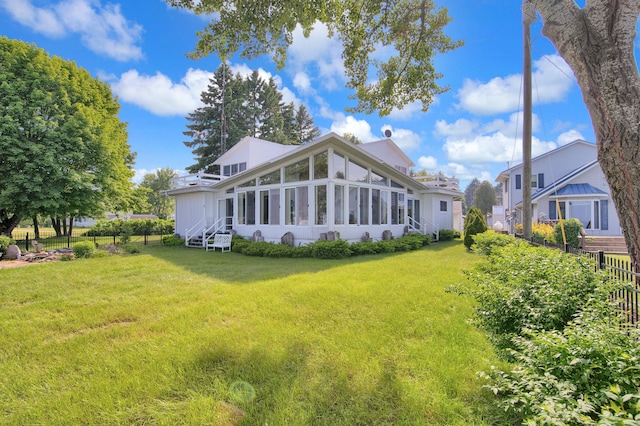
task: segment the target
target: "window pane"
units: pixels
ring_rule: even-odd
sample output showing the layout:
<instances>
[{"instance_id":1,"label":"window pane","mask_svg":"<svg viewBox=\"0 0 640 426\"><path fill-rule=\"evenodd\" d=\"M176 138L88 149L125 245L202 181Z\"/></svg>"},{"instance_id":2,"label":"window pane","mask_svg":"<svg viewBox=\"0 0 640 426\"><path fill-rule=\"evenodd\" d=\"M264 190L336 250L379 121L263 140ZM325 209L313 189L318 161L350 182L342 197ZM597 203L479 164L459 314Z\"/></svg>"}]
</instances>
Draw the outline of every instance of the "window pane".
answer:
<instances>
[{"instance_id":1,"label":"window pane","mask_svg":"<svg viewBox=\"0 0 640 426\"><path fill-rule=\"evenodd\" d=\"M391 224L395 225L399 223L398 220L398 193L396 192L392 192L391 195Z\"/></svg>"},{"instance_id":2,"label":"window pane","mask_svg":"<svg viewBox=\"0 0 640 426\"><path fill-rule=\"evenodd\" d=\"M404 188L404 186L392 180L391 181L391 187L396 188Z\"/></svg>"},{"instance_id":3,"label":"window pane","mask_svg":"<svg viewBox=\"0 0 640 426\"><path fill-rule=\"evenodd\" d=\"M405 197L403 193L399 193L398 202L398 223L400 224L404 224L405 222Z\"/></svg>"},{"instance_id":4,"label":"window pane","mask_svg":"<svg viewBox=\"0 0 640 426\"><path fill-rule=\"evenodd\" d=\"M595 200L593 206L594 207L593 212L594 224L593 228L596 229L600 229L600 209L599 204L600 204L598 200Z\"/></svg>"},{"instance_id":5,"label":"window pane","mask_svg":"<svg viewBox=\"0 0 640 426\"><path fill-rule=\"evenodd\" d=\"M323 179L328 178L328 152L324 152L314 156L314 179Z\"/></svg>"},{"instance_id":6,"label":"window pane","mask_svg":"<svg viewBox=\"0 0 640 426\"><path fill-rule=\"evenodd\" d=\"M537 188L538 184L537 175L535 174L531 176L531 187L533 188Z\"/></svg>"},{"instance_id":7,"label":"window pane","mask_svg":"<svg viewBox=\"0 0 640 426\"><path fill-rule=\"evenodd\" d=\"M238 193L237 219L237 223L240 224L245 224L246 222L246 193Z\"/></svg>"},{"instance_id":8,"label":"window pane","mask_svg":"<svg viewBox=\"0 0 640 426\"><path fill-rule=\"evenodd\" d=\"M231 174L232 176L238 173L238 164L232 164L231 167Z\"/></svg>"},{"instance_id":9,"label":"window pane","mask_svg":"<svg viewBox=\"0 0 640 426\"><path fill-rule=\"evenodd\" d=\"M223 175L226 176L230 176L231 174L231 169L230 165L225 165L223 168Z\"/></svg>"},{"instance_id":10,"label":"window pane","mask_svg":"<svg viewBox=\"0 0 640 426\"><path fill-rule=\"evenodd\" d=\"M308 187L304 186L305 187L297 187L296 190L296 225L308 225Z\"/></svg>"},{"instance_id":11,"label":"window pane","mask_svg":"<svg viewBox=\"0 0 640 426\"><path fill-rule=\"evenodd\" d=\"M246 169L246 162L241 162L243 163L239 163L239 172L245 171Z\"/></svg>"},{"instance_id":12,"label":"window pane","mask_svg":"<svg viewBox=\"0 0 640 426\"><path fill-rule=\"evenodd\" d=\"M239 185L239 187L251 187L256 186L256 181L257 180L253 179L249 181Z\"/></svg>"},{"instance_id":13,"label":"window pane","mask_svg":"<svg viewBox=\"0 0 640 426\"><path fill-rule=\"evenodd\" d=\"M315 201L316 219L315 223L319 225L323 225L327 223L327 189L326 185L315 186Z\"/></svg>"},{"instance_id":14,"label":"window pane","mask_svg":"<svg viewBox=\"0 0 640 426\"><path fill-rule=\"evenodd\" d=\"M344 224L344 186L340 185L336 185L335 188L334 211L335 218L334 219L335 224Z\"/></svg>"},{"instance_id":15,"label":"window pane","mask_svg":"<svg viewBox=\"0 0 640 426\"><path fill-rule=\"evenodd\" d=\"M280 202L280 189L272 189L268 192L270 192L270 205L269 220L270 224L275 225L280 225L280 208L279 210Z\"/></svg>"},{"instance_id":16,"label":"window pane","mask_svg":"<svg viewBox=\"0 0 640 426\"><path fill-rule=\"evenodd\" d=\"M380 194L380 224L388 224L388 202L389 192L387 191L381 191Z\"/></svg>"},{"instance_id":17,"label":"window pane","mask_svg":"<svg viewBox=\"0 0 640 426\"><path fill-rule=\"evenodd\" d=\"M285 182L293 182L304 181L309 180L309 160L308 158L301 161L291 165L285 167Z\"/></svg>"},{"instance_id":18,"label":"window pane","mask_svg":"<svg viewBox=\"0 0 640 426\"><path fill-rule=\"evenodd\" d=\"M346 179L346 172L345 159L341 154L333 153L333 168L334 178L339 179Z\"/></svg>"},{"instance_id":19,"label":"window pane","mask_svg":"<svg viewBox=\"0 0 640 426\"><path fill-rule=\"evenodd\" d=\"M372 224L375 225L379 225L380 223L380 190L376 189L371 190L372 200Z\"/></svg>"},{"instance_id":20,"label":"window pane","mask_svg":"<svg viewBox=\"0 0 640 426\"><path fill-rule=\"evenodd\" d=\"M291 225L295 224L295 188L286 188L285 191L285 225Z\"/></svg>"},{"instance_id":21,"label":"window pane","mask_svg":"<svg viewBox=\"0 0 640 426\"><path fill-rule=\"evenodd\" d=\"M368 171L367 169L352 161L349 161L349 167L348 171L349 175L349 181L358 182L368 182Z\"/></svg>"},{"instance_id":22,"label":"window pane","mask_svg":"<svg viewBox=\"0 0 640 426\"><path fill-rule=\"evenodd\" d=\"M349 224L357 224L358 214L358 188L350 186L349 189Z\"/></svg>"},{"instance_id":23,"label":"window pane","mask_svg":"<svg viewBox=\"0 0 640 426\"><path fill-rule=\"evenodd\" d=\"M448 206L446 201L440 201L440 211L443 212L447 212L448 210Z\"/></svg>"},{"instance_id":24,"label":"window pane","mask_svg":"<svg viewBox=\"0 0 640 426\"><path fill-rule=\"evenodd\" d=\"M281 178L280 169L277 170L267 174L259 177L259 184L262 185L278 184L281 183Z\"/></svg>"},{"instance_id":25,"label":"window pane","mask_svg":"<svg viewBox=\"0 0 640 426\"><path fill-rule=\"evenodd\" d=\"M369 224L369 188L360 188L360 198L359 202L360 214L360 219L359 224Z\"/></svg>"},{"instance_id":26,"label":"window pane","mask_svg":"<svg viewBox=\"0 0 640 426\"><path fill-rule=\"evenodd\" d=\"M388 184L387 178L372 171L371 176L371 183L375 185L378 185L387 186Z\"/></svg>"},{"instance_id":27,"label":"window pane","mask_svg":"<svg viewBox=\"0 0 640 426\"><path fill-rule=\"evenodd\" d=\"M246 215L247 219L246 223L249 225L255 225L255 191L248 191L247 194L247 200Z\"/></svg>"}]
</instances>

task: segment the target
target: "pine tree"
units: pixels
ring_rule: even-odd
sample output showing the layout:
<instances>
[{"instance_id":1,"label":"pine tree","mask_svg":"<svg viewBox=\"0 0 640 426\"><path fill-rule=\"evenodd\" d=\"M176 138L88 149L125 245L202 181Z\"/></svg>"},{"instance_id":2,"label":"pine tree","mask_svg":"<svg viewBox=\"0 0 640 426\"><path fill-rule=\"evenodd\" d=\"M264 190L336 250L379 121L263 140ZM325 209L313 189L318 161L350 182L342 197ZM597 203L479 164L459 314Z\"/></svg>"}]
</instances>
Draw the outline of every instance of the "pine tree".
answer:
<instances>
[{"instance_id":1,"label":"pine tree","mask_svg":"<svg viewBox=\"0 0 640 426\"><path fill-rule=\"evenodd\" d=\"M305 106L301 104L295 114L295 123L296 131L297 143L304 144L309 142L315 139L320 136L320 132L317 126L315 126L313 118L309 114Z\"/></svg>"}]
</instances>

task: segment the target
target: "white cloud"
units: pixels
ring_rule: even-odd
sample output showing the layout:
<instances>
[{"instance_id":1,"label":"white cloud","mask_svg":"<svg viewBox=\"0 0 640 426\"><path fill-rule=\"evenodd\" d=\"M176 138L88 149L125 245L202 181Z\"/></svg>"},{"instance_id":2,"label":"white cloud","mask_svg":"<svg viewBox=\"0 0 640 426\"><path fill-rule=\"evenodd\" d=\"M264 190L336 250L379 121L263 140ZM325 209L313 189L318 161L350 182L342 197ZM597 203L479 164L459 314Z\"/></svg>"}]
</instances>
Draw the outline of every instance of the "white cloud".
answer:
<instances>
[{"instance_id":1,"label":"white cloud","mask_svg":"<svg viewBox=\"0 0 640 426\"><path fill-rule=\"evenodd\" d=\"M414 115L422 112L422 107L421 102L416 101L406 105L401 109L394 108L390 114L389 113L389 118L395 120L404 121L412 119Z\"/></svg>"},{"instance_id":2,"label":"white cloud","mask_svg":"<svg viewBox=\"0 0 640 426\"><path fill-rule=\"evenodd\" d=\"M136 70L130 70L122 74L119 80L111 82L111 87L120 100L134 104L157 115L164 116L179 115L184 116L202 105L200 98L201 93L207 89L212 73L204 70L190 68L179 83L172 82L170 78L159 72L152 76L139 74Z\"/></svg>"},{"instance_id":3,"label":"white cloud","mask_svg":"<svg viewBox=\"0 0 640 426\"><path fill-rule=\"evenodd\" d=\"M61 37L71 33L79 34L83 43L91 50L98 54L102 54L120 61L134 60L142 58L142 49L135 44L141 39L142 28L139 24L129 21L122 15L119 4L109 4L102 6L99 0L64 0L47 7L38 7L33 5L30 0L0 0L0 6L10 13L13 19L37 32L44 34L50 37Z\"/></svg>"},{"instance_id":4,"label":"white cloud","mask_svg":"<svg viewBox=\"0 0 640 426\"><path fill-rule=\"evenodd\" d=\"M134 176L130 179L134 184L139 185L143 180L145 175L150 174L154 174L161 169L159 166L158 168L150 169L142 168L138 169L134 169ZM174 173L175 171L178 177L188 173L184 170L178 169L174 169Z\"/></svg>"},{"instance_id":5,"label":"white cloud","mask_svg":"<svg viewBox=\"0 0 640 426\"><path fill-rule=\"evenodd\" d=\"M504 77L496 77L485 83L476 80L466 79L462 88L458 90L457 96L461 102L457 106L477 115L490 115L514 111L521 107L522 78L521 73ZM574 83L574 78L571 69L559 55L550 55L533 62L534 73L532 78L534 87L534 98L537 103L549 103L563 101Z\"/></svg>"},{"instance_id":6,"label":"white cloud","mask_svg":"<svg viewBox=\"0 0 640 426\"><path fill-rule=\"evenodd\" d=\"M391 138L405 153L417 149L421 145L422 139L419 135L412 131L407 129L393 128L389 125L384 125L381 129L381 136L375 139L382 139L385 130L389 129L392 133Z\"/></svg>"},{"instance_id":7,"label":"white cloud","mask_svg":"<svg viewBox=\"0 0 640 426\"><path fill-rule=\"evenodd\" d=\"M578 139L584 140L584 136L577 130L576 129L572 129L570 130L562 133L558 136L557 141L559 146L562 146L574 141Z\"/></svg>"},{"instance_id":8,"label":"white cloud","mask_svg":"<svg viewBox=\"0 0 640 426\"><path fill-rule=\"evenodd\" d=\"M303 72L297 72L294 77L293 80L294 87L298 90L303 93L309 93L312 91L310 78L307 73Z\"/></svg>"},{"instance_id":9,"label":"white cloud","mask_svg":"<svg viewBox=\"0 0 640 426\"><path fill-rule=\"evenodd\" d=\"M427 170L430 173L436 173L441 172L446 176L458 178L461 181L468 181L477 178L481 181L487 180L492 183L493 179L490 172L484 169L481 165L473 167L466 166L462 164L454 162L450 162L446 164L439 164L436 158L429 156L421 156L418 160L418 164L419 168Z\"/></svg>"},{"instance_id":10,"label":"white cloud","mask_svg":"<svg viewBox=\"0 0 640 426\"><path fill-rule=\"evenodd\" d=\"M331 124L330 131L342 136L346 133L354 134L361 142L365 143L380 139L372 133L370 124L364 120L358 120L351 116L345 116L344 114L340 114L341 116Z\"/></svg>"},{"instance_id":11,"label":"white cloud","mask_svg":"<svg viewBox=\"0 0 640 426\"><path fill-rule=\"evenodd\" d=\"M438 162L436 158L432 156L421 156L418 160L418 166L423 169L427 169L425 170L430 171L437 169L438 165Z\"/></svg>"}]
</instances>

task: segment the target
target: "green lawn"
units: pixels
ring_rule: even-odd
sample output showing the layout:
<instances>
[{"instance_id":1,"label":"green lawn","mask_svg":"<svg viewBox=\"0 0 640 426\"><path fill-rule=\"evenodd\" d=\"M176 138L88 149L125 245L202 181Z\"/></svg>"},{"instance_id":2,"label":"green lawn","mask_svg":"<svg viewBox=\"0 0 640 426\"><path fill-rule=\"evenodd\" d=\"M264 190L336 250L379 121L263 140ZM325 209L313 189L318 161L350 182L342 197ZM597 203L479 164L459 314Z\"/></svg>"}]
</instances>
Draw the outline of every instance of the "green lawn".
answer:
<instances>
[{"instance_id":1,"label":"green lawn","mask_svg":"<svg viewBox=\"0 0 640 426\"><path fill-rule=\"evenodd\" d=\"M475 372L498 362L484 335L467 323L472 311L470 299L445 292L446 287L464 280L459 272L477 260L457 241L402 254L368 256L334 261L310 259L269 259L177 247L144 247L142 254L61 262L0 271L0 424L150 424L345 425L362 424L471 425L497 422Z\"/></svg>"}]
</instances>

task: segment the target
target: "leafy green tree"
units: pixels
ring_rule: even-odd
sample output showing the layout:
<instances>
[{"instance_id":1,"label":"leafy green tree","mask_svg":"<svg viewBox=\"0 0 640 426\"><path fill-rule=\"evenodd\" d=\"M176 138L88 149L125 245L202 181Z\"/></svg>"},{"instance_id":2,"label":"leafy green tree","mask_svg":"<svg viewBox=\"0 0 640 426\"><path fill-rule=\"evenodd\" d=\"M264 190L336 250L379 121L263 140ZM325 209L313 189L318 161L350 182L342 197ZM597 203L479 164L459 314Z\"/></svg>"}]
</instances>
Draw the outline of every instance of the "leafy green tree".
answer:
<instances>
[{"instance_id":1,"label":"leafy green tree","mask_svg":"<svg viewBox=\"0 0 640 426\"><path fill-rule=\"evenodd\" d=\"M165 219L174 212L174 202L173 198L166 195L165 191L170 189L170 182L172 178L177 177L177 172L170 168L161 168L152 173L146 174L138 187L148 189L146 200L150 208L150 212L161 219Z\"/></svg>"},{"instance_id":2,"label":"leafy green tree","mask_svg":"<svg viewBox=\"0 0 640 426\"><path fill-rule=\"evenodd\" d=\"M485 180L477 186L473 194L474 206L478 208L484 216L492 212L492 207L497 204L495 189L489 182Z\"/></svg>"},{"instance_id":3,"label":"leafy green tree","mask_svg":"<svg viewBox=\"0 0 640 426\"><path fill-rule=\"evenodd\" d=\"M387 116L394 108L401 108L414 101L421 101L425 112L435 96L447 90L435 82L442 76L435 71L432 63L434 56L461 46L461 42L451 40L443 31L450 19L445 8L437 8L431 0L409 0L364 2L356 0L329 0L318 2L299 0L284 2L236 1L227 3L216 0L166 0L173 6L191 9L196 13L211 16L213 20L198 34L199 39L192 57L199 58L215 52L222 58L229 59L240 49L242 58L253 58L270 53L280 69L285 65L288 46L292 43L294 30L299 26L307 37L318 22L325 24L331 35L337 34L342 43L345 72L348 78L347 87L354 89L359 104L349 110L370 113L377 111ZM383 60L376 53L381 51L392 52ZM373 79L370 73L372 67L376 67L377 75Z\"/></svg>"},{"instance_id":4,"label":"leafy green tree","mask_svg":"<svg viewBox=\"0 0 640 426\"><path fill-rule=\"evenodd\" d=\"M362 144L362 142L355 134L349 133L344 133L343 136L345 139L356 145L361 144Z\"/></svg>"},{"instance_id":5,"label":"leafy green tree","mask_svg":"<svg viewBox=\"0 0 640 426\"><path fill-rule=\"evenodd\" d=\"M127 142L126 124L118 120L119 105L108 86L71 62L47 54L36 46L0 36L0 110L4 112L0 117L0 233L10 234L22 217L51 216L60 231L60 224L72 226L72 217L101 215L107 210L113 210L127 207L131 201L134 156Z\"/></svg>"},{"instance_id":6,"label":"leafy green tree","mask_svg":"<svg viewBox=\"0 0 640 426\"><path fill-rule=\"evenodd\" d=\"M464 224L464 237L463 242L466 248L470 250L474 242L473 237L477 234L483 233L487 230L487 226L483 215L481 211L476 207L472 207L467 213L465 217Z\"/></svg>"}]
</instances>

